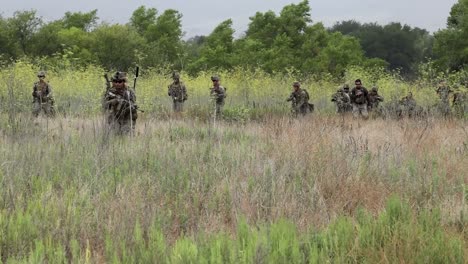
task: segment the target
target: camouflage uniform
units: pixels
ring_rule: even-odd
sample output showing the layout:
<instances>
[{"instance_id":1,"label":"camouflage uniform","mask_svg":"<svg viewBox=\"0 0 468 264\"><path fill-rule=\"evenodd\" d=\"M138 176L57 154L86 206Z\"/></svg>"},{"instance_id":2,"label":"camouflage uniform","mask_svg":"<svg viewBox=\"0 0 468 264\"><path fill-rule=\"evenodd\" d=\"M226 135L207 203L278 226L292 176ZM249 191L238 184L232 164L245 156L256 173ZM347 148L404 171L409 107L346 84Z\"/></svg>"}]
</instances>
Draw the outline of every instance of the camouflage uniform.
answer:
<instances>
[{"instance_id":1,"label":"camouflage uniform","mask_svg":"<svg viewBox=\"0 0 468 264\"><path fill-rule=\"evenodd\" d=\"M438 108L439 110L442 115L446 116L450 114L450 109L449 96L452 91L444 84L446 83L441 83L437 90L436 91L440 98L440 103L439 101Z\"/></svg>"},{"instance_id":2,"label":"camouflage uniform","mask_svg":"<svg viewBox=\"0 0 468 264\"><path fill-rule=\"evenodd\" d=\"M40 113L42 109L48 117L55 117L55 111L54 107L55 101L53 96L52 89L51 85L44 81L45 76L45 72L41 71L36 75L40 78L39 82L34 83L32 95L33 97L33 117L37 117Z\"/></svg>"},{"instance_id":3,"label":"camouflage uniform","mask_svg":"<svg viewBox=\"0 0 468 264\"><path fill-rule=\"evenodd\" d=\"M351 112L352 110L352 106L350 96L351 96L350 93L350 88L348 84L346 84L343 86L343 90L345 94L346 94L349 99L349 102L345 104L345 108L346 112Z\"/></svg>"},{"instance_id":4,"label":"camouflage uniform","mask_svg":"<svg viewBox=\"0 0 468 264\"><path fill-rule=\"evenodd\" d=\"M129 134L135 127L137 116L136 96L134 91L128 87L127 83L126 72L117 72L112 79L113 85L106 93L104 99L107 118L107 123L112 131L116 132L118 134ZM123 82L122 86L117 87L115 83L119 83Z\"/></svg>"},{"instance_id":5,"label":"camouflage uniform","mask_svg":"<svg viewBox=\"0 0 468 264\"><path fill-rule=\"evenodd\" d=\"M384 98L378 94L378 89L375 87L373 87L369 93L369 109L370 111L379 109L379 103L384 101Z\"/></svg>"},{"instance_id":6,"label":"camouflage uniform","mask_svg":"<svg viewBox=\"0 0 468 264\"><path fill-rule=\"evenodd\" d=\"M455 114L459 117L463 117L468 111L468 100L467 94L460 91L458 91L454 93L452 104L453 102L453 105Z\"/></svg>"},{"instance_id":7,"label":"camouflage uniform","mask_svg":"<svg viewBox=\"0 0 468 264\"><path fill-rule=\"evenodd\" d=\"M342 89L338 89L337 91L332 97L331 101L334 102L337 108L337 113L344 113L349 111L350 99L349 94L345 92L343 88Z\"/></svg>"},{"instance_id":8,"label":"camouflage uniform","mask_svg":"<svg viewBox=\"0 0 468 264\"><path fill-rule=\"evenodd\" d=\"M411 117L415 115L417 104L411 92L409 92L407 96L403 97L399 102L399 106L398 115L401 117L406 116Z\"/></svg>"},{"instance_id":9,"label":"camouflage uniform","mask_svg":"<svg viewBox=\"0 0 468 264\"><path fill-rule=\"evenodd\" d=\"M225 101L226 96L227 98L226 89L225 87L219 85L219 77L215 76L211 77L211 79L215 84L210 89L210 95L215 104L216 111L216 115L218 115L218 116L222 114L222 109L224 105Z\"/></svg>"},{"instance_id":10,"label":"camouflage uniform","mask_svg":"<svg viewBox=\"0 0 468 264\"><path fill-rule=\"evenodd\" d=\"M173 111L176 112L182 112L184 103L187 99L188 98L186 89L185 85L181 82L180 81L180 75L177 73L173 73L173 78L174 82L168 86L168 96L172 97L173 103Z\"/></svg>"},{"instance_id":11,"label":"camouflage uniform","mask_svg":"<svg viewBox=\"0 0 468 264\"><path fill-rule=\"evenodd\" d=\"M351 90L351 94L350 97L353 109L353 115L356 119L360 115L365 118L367 119L368 117L368 113L367 109L369 102L370 104L369 94L366 88L362 86L361 87L361 82L360 80L356 80L356 87L355 87Z\"/></svg>"},{"instance_id":12,"label":"camouflage uniform","mask_svg":"<svg viewBox=\"0 0 468 264\"><path fill-rule=\"evenodd\" d=\"M313 110L313 105L309 104L309 95L307 91L303 89L300 88L300 83L298 82L294 82L293 84L294 90L287 99L286 101L291 101L292 111L293 115L297 116L298 114L305 115L309 113Z\"/></svg>"}]
</instances>

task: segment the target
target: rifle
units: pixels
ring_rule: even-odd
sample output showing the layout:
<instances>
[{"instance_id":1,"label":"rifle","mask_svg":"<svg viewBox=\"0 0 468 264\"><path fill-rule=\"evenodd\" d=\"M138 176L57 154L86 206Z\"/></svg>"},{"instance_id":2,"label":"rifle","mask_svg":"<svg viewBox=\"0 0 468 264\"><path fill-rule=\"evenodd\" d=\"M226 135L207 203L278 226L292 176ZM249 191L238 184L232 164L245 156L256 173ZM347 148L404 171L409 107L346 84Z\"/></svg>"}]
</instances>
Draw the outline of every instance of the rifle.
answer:
<instances>
[{"instance_id":1,"label":"rifle","mask_svg":"<svg viewBox=\"0 0 468 264\"><path fill-rule=\"evenodd\" d=\"M137 66L136 69L136 75L135 73L133 88L136 93L136 85L137 79L139 75L139 66Z\"/></svg>"},{"instance_id":2,"label":"rifle","mask_svg":"<svg viewBox=\"0 0 468 264\"><path fill-rule=\"evenodd\" d=\"M106 73L103 75L106 81L106 90L109 90L111 87L111 81L110 81L107 73Z\"/></svg>"},{"instance_id":3,"label":"rifle","mask_svg":"<svg viewBox=\"0 0 468 264\"><path fill-rule=\"evenodd\" d=\"M132 103L130 99L130 93L131 92L127 91L127 95L129 99L130 113L130 131L132 138L133 136L133 117L132 115L133 107ZM139 68L137 65L136 69L136 73L135 74L133 88L135 92L136 90L136 84L139 73Z\"/></svg>"}]
</instances>

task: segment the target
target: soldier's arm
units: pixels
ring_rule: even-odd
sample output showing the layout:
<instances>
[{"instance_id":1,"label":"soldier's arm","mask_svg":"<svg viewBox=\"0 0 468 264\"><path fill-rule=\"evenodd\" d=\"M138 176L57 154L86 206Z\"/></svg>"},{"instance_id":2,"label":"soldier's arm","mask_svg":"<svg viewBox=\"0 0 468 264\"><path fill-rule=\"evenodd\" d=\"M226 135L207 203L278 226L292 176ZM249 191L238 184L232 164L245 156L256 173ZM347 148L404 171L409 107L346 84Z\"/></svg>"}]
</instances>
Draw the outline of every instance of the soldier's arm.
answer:
<instances>
[{"instance_id":1,"label":"soldier's arm","mask_svg":"<svg viewBox=\"0 0 468 264\"><path fill-rule=\"evenodd\" d=\"M364 89L364 95L366 98L368 106L369 105L371 104L371 98L368 91L366 90L368 89Z\"/></svg>"},{"instance_id":2,"label":"soldier's arm","mask_svg":"<svg viewBox=\"0 0 468 264\"><path fill-rule=\"evenodd\" d=\"M353 89L350 94L350 101L351 103L355 103L356 96L355 91L354 89Z\"/></svg>"},{"instance_id":3,"label":"soldier's arm","mask_svg":"<svg viewBox=\"0 0 468 264\"><path fill-rule=\"evenodd\" d=\"M307 99L305 98L307 97L305 92L303 90L300 94L300 95L297 101L296 102L296 103L299 107L303 105L305 102L306 104Z\"/></svg>"},{"instance_id":4,"label":"soldier's arm","mask_svg":"<svg viewBox=\"0 0 468 264\"><path fill-rule=\"evenodd\" d=\"M34 84L33 89L32 95L35 99L38 95L37 94L37 88L36 84Z\"/></svg>"},{"instance_id":5,"label":"soldier's arm","mask_svg":"<svg viewBox=\"0 0 468 264\"><path fill-rule=\"evenodd\" d=\"M133 89L129 89L130 93L130 97L129 99L132 103L133 104L137 103L136 102L136 94Z\"/></svg>"},{"instance_id":6,"label":"soldier's arm","mask_svg":"<svg viewBox=\"0 0 468 264\"><path fill-rule=\"evenodd\" d=\"M222 93L222 97L225 98L227 97L226 88L224 87L223 86L221 90Z\"/></svg>"},{"instance_id":7,"label":"soldier's arm","mask_svg":"<svg viewBox=\"0 0 468 264\"><path fill-rule=\"evenodd\" d=\"M49 84L47 84L46 92L47 94L46 93L46 98L52 98L53 96L53 90L51 85Z\"/></svg>"},{"instance_id":8,"label":"soldier's arm","mask_svg":"<svg viewBox=\"0 0 468 264\"><path fill-rule=\"evenodd\" d=\"M188 97L187 90L185 85L182 85L182 89L183 99L184 101L188 99Z\"/></svg>"},{"instance_id":9,"label":"soldier's arm","mask_svg":"<svg viewBox=\"0 0 468 264\"><path fill-rule=\"evenodd\" d=\"M172 85L169 85L168 88L168 96L173 96L173 92Z\"/></svg>"},{"instance_id":10,"label":"soldier's arm","mask_svg":"<svg viewBox=\"0 0 468 264\"><path fill-rule=\"evenodd\" d=\"M110 91L106 91L104 98L104 108L106 108L110 109L112 105L113 106L117 104L118 104L119 100L117 96L111 92Z\"/></svg>"},{"instance_id":11,"label":"soldier's arm","mask_svg":"<svg viewBox=\"0 0 468 264\"><path fill-rule=\"evenodd\" d=\"M219 87L218 91L217 96L218 99L222 99L226 97L225 95L225 91L224 88L220 87Z\"/></svg>"}]
</instances>

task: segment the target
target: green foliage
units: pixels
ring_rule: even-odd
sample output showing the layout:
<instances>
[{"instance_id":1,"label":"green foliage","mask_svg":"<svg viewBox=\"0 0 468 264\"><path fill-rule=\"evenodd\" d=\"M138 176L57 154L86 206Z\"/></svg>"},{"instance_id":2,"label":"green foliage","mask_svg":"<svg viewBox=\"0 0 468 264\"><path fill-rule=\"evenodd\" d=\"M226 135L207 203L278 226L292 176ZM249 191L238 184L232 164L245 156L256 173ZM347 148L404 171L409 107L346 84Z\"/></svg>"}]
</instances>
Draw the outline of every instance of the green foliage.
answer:
<instances>
[{"instance_id":1,"label":"green foliage","mask_svg":"<svg viewBox=\"0 0 468 264\"><path fill-rule=\"evenodd\" d=\"M154 25L156 24L157 12L158 11L154 8L148 8L148 9L144 6L139 6L133 13L130 19L130 25L136 29L140 35L144 36L147 30L148 30L149 26Z\"/></svg>"},{"instance_id":2,"label":"green foliage","mask_svg":"<svg viewBox=\"0 0 468 264\"><path fill-rule=\"evenodd\" d=\"M388 62L389 68L393 70L400 69L403 74L408 75L414 75L417 71L416 66L420 63L424 62L427 58L432 56L432 47L433 37L425 30L418 28L412 28L407 25L402 25L399 23L390 23L384 26L379 25L375 23L368 23L362 24L353 20L340 22L334 25L330 30L334 32L340 32L345 35L356 37L359 41L367 58L377 58Z\"/></svg>"},{"instance_id":3,"label":"green foliage","mask_svg":"<svg viewBox=\"0 0 468 264\"><path fill-rule=\"evenodd\" d=\"M43 24L34 11L16 12L13 18L0 20L0 40L2 55L1 60L17 59L26 54L34 59L44 56L52 61L58 56L73 60L73 65L82 67L90 63L96 63L107 69L125 70L136 64L144 68L187 70L192 76L208 70L230 70L238 67L247 69L258 68L270 73L278 72L285 73L291 70L305 74L324 75L331 75L339 79L348 65L361 65L366 62L363 53L356 40L337 34L330 34L320 23L312 24L309 2L303 1L296 4L286 5L278 15L271 11L264 13L257 12L252 18L245 35L235 40L232 20L228 19L219 24L209 36L198 36L186 41L182 41L182 14L175 10L169 9L160 14L155 8L139 7L134 11L127 25L102 23L98 24L97 10L84 13L80 12L66 12L63 18Z\"/></svg>"},{"instance_id":4,"label":"green foliage","mask_svg":"<svg viewBox=\"0 0 468 264\"><path fill-rule=\"evenodd\" d=\"M69 29L73 27L76 28L80 29L86 32L89 32L92 28L96 26L98 18L97 15L97 9L95 9L87 13L77 12L71 13L73 12L66 12L62 20L62 21L64 28Z\"/></svg>"},{"instance_id":5,"label":"green foliage","mask_svg":"<svg viewBox=\"0 0 468 264\"><path fill-rule=\"evenodd\" d=\"M108 69L116 69L125 71L135 64L139 62L138 57L138 53L141 49L144 43L144 39L140 36L137 33L127 26L119 25L103 25L92 32L94 41L93 45L92 52L96 54L101 64Z\"/></svg>"},{"instance_id":6,"label":"green foliage","mask_svg":"<svg viewBox=\"0 0 468 264\"><path fill-rule=\"evenodd\" d=\"M459 70L464 68L468 63L468 49L466 48L468 45L468 0L460 0L455 4L454 4L451 10L450 15L447 20L447 24L448 28L437 32L435 34L434 52L437 57L436 63L442 68L448 68L452 70Z\"/></svg>"},{"instance_id":7,"label":"green foliage","mask_svg":"<svg viewBox=\"0 0 468 264\"><path fill-rule=\"evenodd\" d=\"M220 69L229 69L232 67L233 45L233 37L234 31L232 27L232 21L233 20L229 19L219 24L213 31L204 41L203 45L200 49L200 58L199 58L188 66L190 71L194 72L197 70Z\"/></svg>"},{"instance_id":8,"label":"green foliage","mask_svg":"<svg viewBox=\"0 0 468 264\"><path fill-rule=\"evenodd\" d=\"M7 20L10 35L12 43L16 43L18 47L20 53L16 54L25 55L29 55L31 51L32 41L34 35L38 30L42 23L42 19L36 16L36 11L32 10L30 11L18 11L13 14L13 17Z\"/></svg>"}]
</instances>

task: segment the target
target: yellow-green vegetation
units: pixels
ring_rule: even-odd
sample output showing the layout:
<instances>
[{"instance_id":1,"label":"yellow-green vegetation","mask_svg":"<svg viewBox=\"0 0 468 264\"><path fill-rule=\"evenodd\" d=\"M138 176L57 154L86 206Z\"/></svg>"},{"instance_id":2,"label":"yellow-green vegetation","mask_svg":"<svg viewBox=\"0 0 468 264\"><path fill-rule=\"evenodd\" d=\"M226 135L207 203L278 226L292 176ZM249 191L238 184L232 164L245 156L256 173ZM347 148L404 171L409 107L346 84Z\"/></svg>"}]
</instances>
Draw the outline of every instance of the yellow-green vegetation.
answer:
<instances>
[{"instance_id":1,"label":"yellow-green vegetation","mask_svg":"<svg viewBox=\"0 0 468 264\"><path fill-rule=\"evenodd\" d=\"M332 80L307 78L301 80L310 93L319 113L303 119L291 119L288 115L289 107L285 101L296 74L271 76L260 72L237 71L220 73L223 85L228 86L227 119L214 125L209 121L208 92L210 71L197 77L181 75L190 92L186 116L171 118L167 86L170 81L169 72L161 74L146 69L138 81L137 100L144 112L138 119L135 137L115 137L104 132L99 100L105 88L101 69L94 67L85 69L49 68L48 77L54 88L59 114L56 119L30 118L31 91L38 67L23 61L0 70L0 77L4 83L1 94L0 136L0 260L4 263L64 263L296 263L396 263L465 263L467 254L468 128L465 119L443 119L432 115L422 119L373 119L365 121L334 115L330 97L340 84ZM431 83L407 83L385 72L370 73L353 67L345 76L348 83L359 77L365 84L376 83L385 98L399 97L411 89L422 106L430 106L437 98Z\"/></svg>"},{"instance_id":2,"label":"yellow-green vegetation","mask_svg":"<svg viewBox=\"0 0 468 264\"><path fill-rule=\"evenodd\" d=\"M302 85L309 93L317 111L323 113L334 113L335 109L330 99L332 94L345 83L353 85L355 79L360 78L369 90L373 85L379 87L379 92L385 99L384 105L395 103L409 92L412 92L418 104L431 111L438 102L438 97L435 91L438 83L444 76L432 74L423 74L423 78L414 82L405 82L396 74L391 74L381 69L369 71L359 68L349 68L342 82L338 82L331 77L321 76L320 80L313 76L302 77L296 73L270 75L260 70L252 71L237 69L232 71L210 72L203 72L194 77L182 72L181 80L186 84L189 95L186 108L186 115L193 118L206 119L211 111L209 107L209 90L211 86L210 75L217 74L221 76L221 84L226 87L228 96L226 100L225 117L228 120L260 119L277 114L283 115L289 112L290 105L284 101L291 91L292 82L296 80L301 81ZM0 78L3 82L1 91L2 111L28 112L31 108L31 95L33 83L37 80L36 73L43 68L49 69L47 79L53 88L59 114L67 116L90 116L101 112L101 99L105 89L104 70L96 66L89 66L85 68L75 68L65 59L62 63L54 66L46 65L40 67L25 61L21 61L0 69ZM171 102L167 94L167 87L171 82L171 70L142 69L136 88L138 106L146 112L149 117L167 118L171 111ZM446 76L447 84L459 87L465 73L461 72ZM133 86L133 73L129 71L129 85ZM466 92L466 88L461 87L462 91Z\"/></svg>"}]
</instances>

